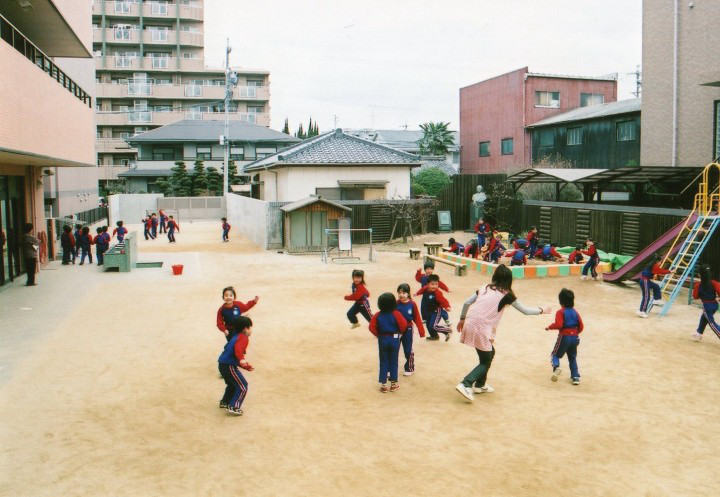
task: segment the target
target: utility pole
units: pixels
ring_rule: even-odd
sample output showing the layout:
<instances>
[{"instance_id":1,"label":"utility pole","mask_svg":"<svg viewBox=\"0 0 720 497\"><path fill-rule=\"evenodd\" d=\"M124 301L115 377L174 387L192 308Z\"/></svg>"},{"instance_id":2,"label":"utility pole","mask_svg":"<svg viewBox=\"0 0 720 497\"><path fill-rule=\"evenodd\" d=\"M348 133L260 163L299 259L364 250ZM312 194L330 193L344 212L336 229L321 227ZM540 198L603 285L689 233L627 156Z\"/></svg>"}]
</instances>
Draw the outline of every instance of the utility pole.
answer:
<instances>
[{"instance_id":1,"label":"utility pole","mask_svg":"<svg viewBox=\"0 0 720 497\"><path fill-rule=\"evenodd\" d=\"M629 75L635 75L636 79L636 91L632 93L638 99L641 95L641 88L642 84L641 77L642 74L640 70L640 66L638 64L636 67L636 71L633 73L626 73Z\"/></svg>"},{"instance_id":2,"label":"utility pole","mask_svg":"<svg viewBox=\"0 0 720 497\"><path fill-rule=\"evenodd\" d=\"M223 197L227 196L229 188L229 153L230 149L229 132L229 107L232 99L233 87L237 81L237 75L230 69L229 62L229 56L231 49L228 38L226 42L225 81L225 94L224 111L225 115L224 134L221 138L221 142L224 146L224 155L223 184L224 190Z\"/></svg>"},{"instance_id":3,"label":"utility pole","mask_svg":"<svg viewBox=\"0 0 720 497\"><path fill-rule=\"evenodd\" d=\"M333 116L334 122L334 128L332 129L337 129L338 120L338 116L336 115Z\"/></svg>"}]
</instances>

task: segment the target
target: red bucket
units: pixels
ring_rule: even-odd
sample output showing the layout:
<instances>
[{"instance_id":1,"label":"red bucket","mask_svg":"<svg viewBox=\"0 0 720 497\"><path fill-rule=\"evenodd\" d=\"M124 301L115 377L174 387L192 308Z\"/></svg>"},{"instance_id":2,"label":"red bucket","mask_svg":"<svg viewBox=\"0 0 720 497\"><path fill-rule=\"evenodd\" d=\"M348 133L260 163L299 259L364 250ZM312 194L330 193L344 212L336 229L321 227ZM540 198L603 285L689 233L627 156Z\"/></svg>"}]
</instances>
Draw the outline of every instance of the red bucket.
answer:
<instances>
[{"instance_id":1,"label":"red bucket","mask_svg":"<svg viewBox=\"0 0 720 497\"><path fill-rule=\"evenodd\" d=\"M184 265L173 265L172 268L173 274L176 275L182 275Z\"/></svg>"}]
</instances>

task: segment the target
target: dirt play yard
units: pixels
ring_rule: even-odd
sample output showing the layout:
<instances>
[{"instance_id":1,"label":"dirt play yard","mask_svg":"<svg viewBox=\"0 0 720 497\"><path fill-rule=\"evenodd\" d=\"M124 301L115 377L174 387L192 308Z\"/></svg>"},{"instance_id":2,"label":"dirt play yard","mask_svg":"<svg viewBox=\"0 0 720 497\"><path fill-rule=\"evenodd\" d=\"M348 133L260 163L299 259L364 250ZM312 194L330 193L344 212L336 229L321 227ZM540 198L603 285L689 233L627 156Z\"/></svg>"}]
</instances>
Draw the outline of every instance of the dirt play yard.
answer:
<instances>
[{"instance_id":1,"label":"dirt play yard","mask_svg":"<svg viewBox=\"0 0 720 497\"><path fill-rule=\"evenodd\" d=\"M523 304L557 307L557 293L565 286L576 291L576 306L585 323L578 358L583 383L574 387L567 376L552 384L549 357L557 334L544 330L553 316L525 316L508 308L498 329L495 359L487 382L496 389L468 404L453 388L478 361L474 350L460 343L455 333L449 342L416 340L416 375L401 378L398 392L382 394L377 387L377 343L366 327L350 330L345 314L353 267L364 268L374 310L377 296L407 281L417 291L413 276L421 261L410 260L406 252L377 252L377 263L323 265L319 256L292 256L262 251L231 231L231 243L221 244L219 223L182 223L175 246L164 238L139 244L141 261L163 261L163 268L137 269L130 273L101 273L94 265L62 267L56 262L38 276L39 287L13 286L0 294L0 323L5 351L0 392L0 495L5 496L476 496L580 496L703 497L720 493L717 472L720 461L720 342L708 328L701 343L691 341L700 311L678 302L666 318L637 319L639 289L569 278L517 280L514 287ZM235 285L240 300L261 299L249 314L255 323L247 358L256 368L246 375L250 386L242 417L233 417L217 406L225 386L217 371L217 357L226 341L214 324L223 286ZM488 279L478 274L456 277L448 266L437 271L450 288L451 318L456 323L464 300ZM183 276L171 276L170 264L185 265Z\"/></svg>"}]
</instances>

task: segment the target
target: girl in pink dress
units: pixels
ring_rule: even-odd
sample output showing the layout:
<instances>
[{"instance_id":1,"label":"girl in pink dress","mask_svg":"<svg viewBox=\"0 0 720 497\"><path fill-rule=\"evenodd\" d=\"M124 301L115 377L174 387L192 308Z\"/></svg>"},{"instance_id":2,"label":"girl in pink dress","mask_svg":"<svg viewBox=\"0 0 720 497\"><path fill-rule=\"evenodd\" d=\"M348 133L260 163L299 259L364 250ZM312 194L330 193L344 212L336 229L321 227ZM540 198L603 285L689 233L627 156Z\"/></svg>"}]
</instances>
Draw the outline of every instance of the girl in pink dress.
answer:
<instances>
[{"instance_id":1,"label":"girl in pink dress","mask_svg":"<svg viewBox=\"0 0 720 497\"><path fill-rule=\"evenodd\" d=\"M494 272L491 284L479 290L465 302L457 328L461 333L460 339L462 343L474 347L478 355L479 363L456 387L457 391L469 401L474 400L474 393L488 393L493 392L493 388L486 384L487 374L495 354L494 343L497 327L505 309L509 305L526 315L537 315L550 312L551 308L534 307L530 308L526 307L518 301L511 288L512 284L512 271L506 266L501 264Z\"/></svg>"}]
</instances>

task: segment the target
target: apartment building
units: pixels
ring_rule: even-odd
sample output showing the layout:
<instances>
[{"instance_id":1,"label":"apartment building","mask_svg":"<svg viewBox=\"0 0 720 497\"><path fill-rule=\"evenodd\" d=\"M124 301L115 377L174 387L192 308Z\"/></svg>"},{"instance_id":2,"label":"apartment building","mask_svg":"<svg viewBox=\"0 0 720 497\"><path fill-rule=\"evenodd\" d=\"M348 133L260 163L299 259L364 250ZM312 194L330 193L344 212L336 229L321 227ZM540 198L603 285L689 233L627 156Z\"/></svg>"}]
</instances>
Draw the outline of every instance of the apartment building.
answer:
<instances>
[{"instance_id":1,"label":"apartment building","mask_svg":"<svg viewBox=\"0 0 720 497\"><path fill-rule=\"evenodd\" d=\"M576 108L617 101L617 76L594 77L555 75L529 72L526 67L460 89L460 172L466 174L479 174L505 172L532 165L532 132L525 127L539 121Z\"/></svg>"},{"instance_id":2,"label":"apartment building","mask_svg":"<svg viewBox=\"0 0 720 497\"><path fill-rule=\"evenodd\" d=\"M94 133L95 129L92 97L86 89L61 68L70 59L92 60L91 50L90 5L70 0L27 0L20 2L0 2L0 108L3 116L0 120L0 286L15 279L24 271L24 260L19 244L23 223L30 222L41 240L51 238L44 210L44 184L53 171L69 168L95 169ZM43 243L41 254L50 248L49 244Z\"/></svg>"},{"instance_id":3,"label":"apartment building","mask_svg":"<svg viewBox=\"0 0 720 497\"><path fill-rule=\"evenodd\" d=\"M185 119L204 120L224 119L225 73L223 69L207 69L204 60L204 0L139 1L135 0L112 1L95 0L93 4L93 47L96 64L96 95L98 164L102 166L101 182L115 179L137 160L137 150L129 146L126 140L137 134ZM262 70L234 69L238 75L238 85L234 88L229 119L250 122L269 127L269 72Z\"/></svg>"},{"instance_id":4,"label":"apartment building","mask_svg":"<svg viewBox=\"0 0 720 497\"><path fill-rule=\"evenodd\" d=\"M714 1L644 0L643 5L643 46L642 50L643 66L641 166L703 166L720 156L720 48L720 33L717 28L720 18L720 2Z\"/></svg>"}]
</instances>

